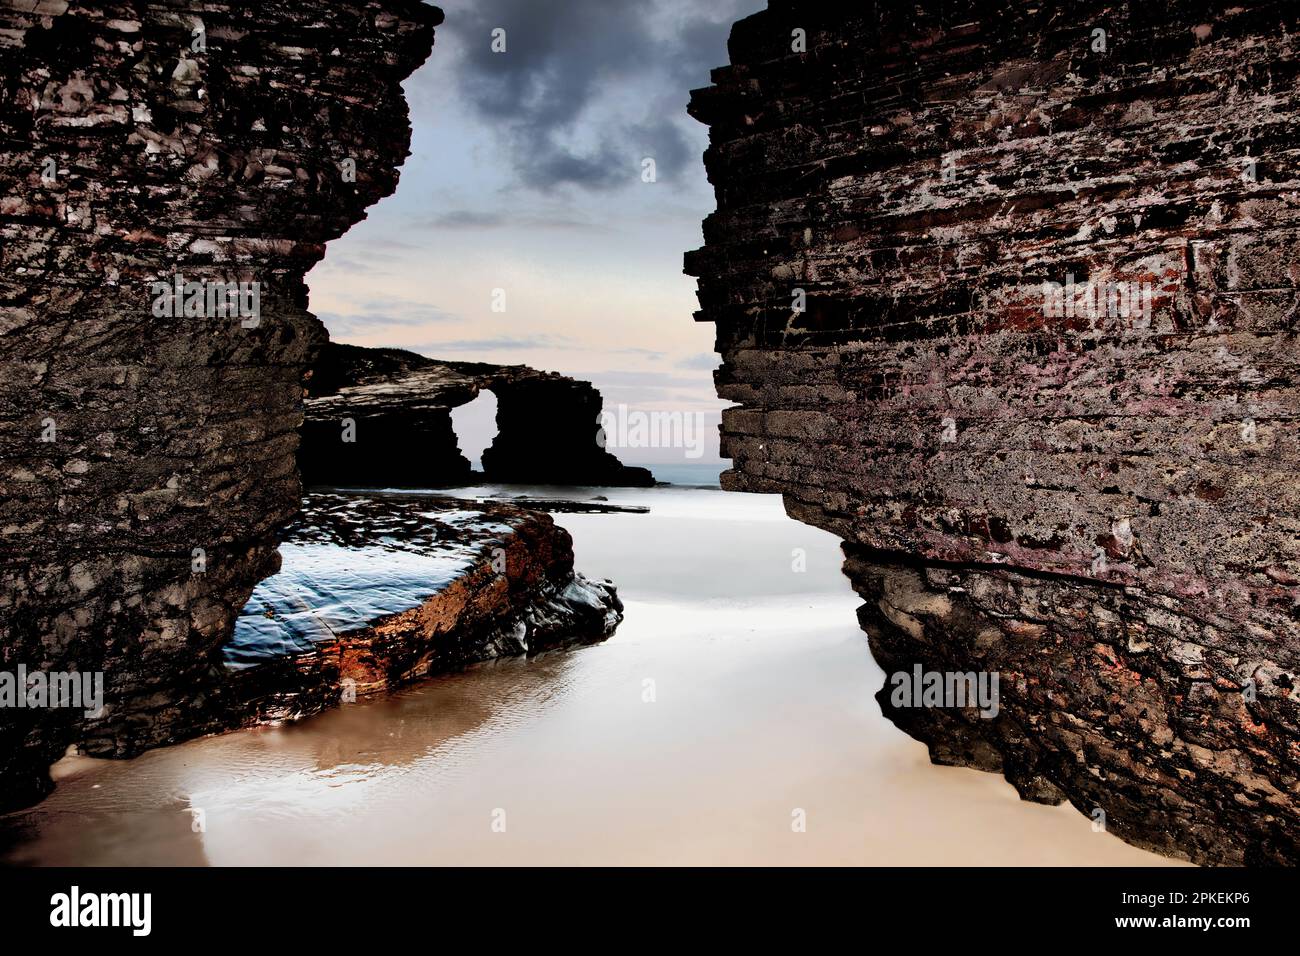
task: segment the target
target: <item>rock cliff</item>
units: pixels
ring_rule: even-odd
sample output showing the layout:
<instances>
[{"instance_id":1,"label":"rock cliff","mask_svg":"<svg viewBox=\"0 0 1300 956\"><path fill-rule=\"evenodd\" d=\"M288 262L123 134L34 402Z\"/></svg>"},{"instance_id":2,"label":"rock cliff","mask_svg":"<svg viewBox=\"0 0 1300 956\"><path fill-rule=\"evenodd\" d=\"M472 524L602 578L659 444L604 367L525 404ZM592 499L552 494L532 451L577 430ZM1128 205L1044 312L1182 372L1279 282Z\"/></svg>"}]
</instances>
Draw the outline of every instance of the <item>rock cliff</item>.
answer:
<instances>
[{"instance_id":1,"label":"rock cliff","mask_svg":"<svg viewBox=\"0 0 1300 956\"><path fill-rule=\"evenodd\" d=\"M323 349L312 372L299 458L304 482L315 484L369 487L384 486L437 487L467 482L471 477L471 463L461 454L450 419L450 409L469 403L484 389L496 395L498 435L483 455L483 480L566 485L651 486L655 482L648 469L626 466L598 443L598 421L604 400L590 383L522 366L443 362L400 349L376 349L330 343Z\"/></svg>"},{"instance_id":2,"label":"rock cliff","mask_svg":"<svg viewBox=\"0 0 1300 956\"><path fill-rule=\"evenodd\" d=\"M1300 668L1300 439L1297 435L1297 317L1300 313L1299 12L1290 2L1032 4L955 0L861 6L854 14L774 0L769 9L734 25L730 60L692 100L691 113L712 128L706 163L719 208L704 222L705 248L687 256L687 272L699 277L700 320L716 323L719 395L737 404L724 414L725 488L783 493L790 515L841 535L873 653L887 671L990 672L1000 675L1001 711L989 720L968 709L901 707L885 687L878 699L897 725L929 745L933 760L1002 772L1027 800L1071 803L1126 841L1198 862L1300 863L1300 718L1294 685Z\"/></svg>"},{"instance_id":3,"label":"rock cliff","mask_svg":"<svg viewBox=\"0 0 1300 956\"><path fill-rule=\"evenodd\" d=\"M304 275L368 206L394 190L410 133L400 82L429 55L441 11L413 0L261 0L257 2L0 0L0 651L3 667L105 673L107 702L99 730L117 748L168 737L164 706L220 680L221 649L256 582L277 569L276 533L299 508L300 484L295 466L304 374L326 334L307 309ZM32 800L49 786L45 768L80 734L81 716L71 710L8 710L0 715L0 806Z\"/></svg>"}]
</instances>

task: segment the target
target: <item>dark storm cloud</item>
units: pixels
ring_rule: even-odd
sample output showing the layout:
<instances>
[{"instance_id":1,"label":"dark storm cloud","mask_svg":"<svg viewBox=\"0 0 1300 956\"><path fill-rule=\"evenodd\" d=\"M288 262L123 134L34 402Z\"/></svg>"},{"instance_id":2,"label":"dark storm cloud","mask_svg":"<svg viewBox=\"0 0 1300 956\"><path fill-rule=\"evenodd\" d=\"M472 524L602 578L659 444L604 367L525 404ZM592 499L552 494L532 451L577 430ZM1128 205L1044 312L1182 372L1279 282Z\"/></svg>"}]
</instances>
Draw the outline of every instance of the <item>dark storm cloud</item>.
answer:
<instances>
[{"instance_id":1,"label":"dark storm cloud","mask_svg":"<svg viewBox=\"0 0 1300 956\"><path fill-rule=\"evenodd\" d=\"M710 68L726 63L726 40L732 21L756 5L752 0L724 0L703 11L674 0L567 0L480 0L469 9L446 3L448 16L442 31L453 33L464 56L457 72L460 94L486 122L496 124L512 165L523 183L541 190L565 184L601 191L640 180L642 157L654 157L658 180L671 182L689 162L698 162L702 133L684 113L689 89L707 84ZM506 53L492 52L492 30L506 30Z\"/></svg>"}]
</instances>

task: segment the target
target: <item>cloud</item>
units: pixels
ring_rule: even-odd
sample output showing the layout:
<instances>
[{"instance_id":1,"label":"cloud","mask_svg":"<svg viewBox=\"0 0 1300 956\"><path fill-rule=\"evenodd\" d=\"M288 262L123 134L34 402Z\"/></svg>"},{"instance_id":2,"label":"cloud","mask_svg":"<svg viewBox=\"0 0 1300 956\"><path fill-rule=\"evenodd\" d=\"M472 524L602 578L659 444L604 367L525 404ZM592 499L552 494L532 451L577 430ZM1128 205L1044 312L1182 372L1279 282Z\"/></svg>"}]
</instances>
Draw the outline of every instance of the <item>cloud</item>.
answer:
<instances>
[{"instance_id":1,"label":"cloud","mask_svg":"<svg viewBox=\"0 0 1300 956\"><path fill-rule=\"evenodd\" d=\"M543 213L537 214L519 214L512 212L469 209L455 209L412 223L413 228L439 230L478 230L530 228L566 230L594 230L607 231L608 227L572 215Z\"/></svg>"},{"instance_id":2,"label":"cloud","mask_svg":"<svg viewBox=\"0 0 1300 956\"><path fill-rule=\"evenodd\" d=\"M333 272L343 274L354 274L368 276L388 276L394 273L376 266L372 261L361 261L368 256L363 252L359 252L355 258L337 253L327 256L316 268L322 273Z\"/></svg>"},{"instance_id":3,"label":"cloud","mask_svg":"<svg viewBox=\"0 0 1300 956\"><path fill-rule=\"evenodd\" d=\"M710 371L718 367L721 361L719 356L713 352L697 354L681 360L675 363L677 367L689 370L706 370Z\"/></svg>"},{"instance_id":4,"label":"cloud","mask_svg":"<svg viewBox=\"0 0 1300 956\"><path fill-rule=\"evenodd\" d=\"M665 354L663 351L637 347L627 347L613 350L613 354L627 355L641 357L653 361L661 360Z\"/></svg>"},{"instance_id":5,"label":"cloud","mask_svg":"<svg viewBox=\"0 0 1300 956\"><path fill-rule=\"evenodd\" d=\"M380 328L420 326L432 322L444 321L455 317L433 310L427 310L419 313L404 315L387 312L369 312L358 314L345 314L333 312L316 312L318 319L323 323L333 336L347 336L362 333L368 333Z\"/></svg>"},{"instance_id":6,"label":"cloud","mask_svg":"<svg viewBox=\"0 0 1300 956\"><path fill-rule=\"evenodd\" d=\"M526 0L476 0L471 7L448 2L443 34L451 34L463 54L455 70L461 98L485 121L494 125L520 182L539 191L567 186L600 191L640 182L642 157L654 157L658 180L673 182L690 162L698 163L706 134L684 114L689 89L708 84L710 68L727 63L726 40L732 22L755 5L752 0L723 0L704 12L678 0L567 0L563 4ZM505 30L505 52L492 51L493 30Z\"/></svg>"},{"instance_id":7,"label":"cloud","mask_svg":"<svg viewBox=\"0 0 1300 956\"><path fill-rule=\"evenodd\" d=\"M669 373L654 371L599 370L583 373L575 373L576 377L601 383L603 387L636 389L641 388L658 391L676 388L692 389L698 385L698 380L673 375Z\"/></svg>"},{"instance_id":8,"label":"cloud","mask_svg":"<svg viewBox=\"0 0 1300 956\"><path fill-rule=\"evenodd\" d=\"M447 352L561 349L571 349L577 346L569 337L562 336L540 335L531 337L501 337L472 340L458 340L428 343L415 346L402 346L408 349L423 354L435 356Z\"/></svg>"},{"instance_id":9,"label":"cloud","mask_svg":"<svg viewBox=\"0 0 1300 956\"><path fill-rule=\"evenodd\" d=\"M418 227L443 229L452 228L497 228L514 225L511 217L501 212L490 212L461 209L443 213L416 224Z\"/></svg>"},{"instance_id":10,"label":"cloud","mask_svg":"<svg viewBox=\"0 0 1300 956\"><path fill-rule=\"evenodd\" d=\"M340 336L372 332L376 329L390 327L415 327L458 319L455 314L446 312L421 300L392 296L378 296L348 291L339 296L334 309L314 311L333 336Z\"/></svg>"}]
</instances>

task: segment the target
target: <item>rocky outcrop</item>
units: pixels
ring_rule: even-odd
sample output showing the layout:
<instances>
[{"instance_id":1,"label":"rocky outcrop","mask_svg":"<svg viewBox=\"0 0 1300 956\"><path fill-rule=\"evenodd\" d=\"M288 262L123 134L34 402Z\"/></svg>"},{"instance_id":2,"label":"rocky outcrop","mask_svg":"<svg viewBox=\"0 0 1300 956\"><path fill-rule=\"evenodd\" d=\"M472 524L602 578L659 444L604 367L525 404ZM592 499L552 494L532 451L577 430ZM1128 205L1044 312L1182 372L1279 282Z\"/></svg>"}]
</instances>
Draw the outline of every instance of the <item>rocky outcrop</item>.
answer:
<instances>
[{"instance_id":1,"label":"rocky outcrop","mask_svg":"<svg viewBox=\"0 0 1300 956\"><path fill-rule=\"evenodd\" d=\"M700 318L717 324L718 393L737 404L724 414L725 488L783 493L790 515L841 535L873 652L887 671L998 673L1002 707L991 720L968 708L906 707L885 688L879 701L900 727L929 744L933 760L1002 772L1026 799L1071 803L1129 842L1199 862L1300 862L1300 727L1295 685L1300 666L1296 315L1300 313L1300 178L1296 171L1300 10L1279 2L1060 5L954 0L866 6L853 16L780 1L733 27L730 64L692 98L691 113L712 127L706 163L719 203L686 270L700 278Z\"/></svg>"},{"instance_id":2,"label":"rocky outcrop","mask_svg":"<svg viewBox=\"0 0 1300 956\"><path fill-rule=\"evenodd\" d=\"M499 503L475 503L433 496L308 494L301 514L283 534L281 571L258 584L222 651L222 677L177 698L159 698L153 710L133 713L131 722L87 720L78 739L80 751L101 756L128 756L160 744L269 721L300 718L426 677L500 657L528 655L607 639L622 619L622 606L612 585L574 573L571 537L547 515Z\"/></svg>"},{"instance_id":3,"label":"rocky outcrop","mask_svg":"<svg viewBox=\"0 0 1300 956\"><path fill-rule=\"evenodd\" d=\"M405 350L364 348L331 343L323 350L313 371L299 456L303 478L309 484L361 487L439 487L469 482L472 468L458 447L450 416L451 409L471 402L484 389L497 397L497 437L483 455L483 478L490 481L567 485L649 486L655 483L648 469L625 466L597 442L602 395L589 383L523 366L441 362Z\"/></svg>"},{"instance_id":4,"label":"rocky outcrop","mask_svg":"<svg viewBox=\"0 0 1300 956\"><path fill-rule=\"evenodd\" d=\"M326 334L306 308L305 273L322 257L326 243L363 217L365 208L394 189L410 136L400 82L428 56L441 11L413 0L262 0L255 2L0 0L0 610L0 653L4 669L104 672L107 704L96 731L105 740L145 741L166 736L166 704L199 695L221 677L221 649L255 584L278 567L275 536L300 505L295 456L302 413L302 378ZM29 801L49 787L46 766L83 733L80 711L0 710L0 806ZM154 282L182 292L180 309ZM219 284L230 284L240 297L229 301Z\"/></svg>"}]
</instances>

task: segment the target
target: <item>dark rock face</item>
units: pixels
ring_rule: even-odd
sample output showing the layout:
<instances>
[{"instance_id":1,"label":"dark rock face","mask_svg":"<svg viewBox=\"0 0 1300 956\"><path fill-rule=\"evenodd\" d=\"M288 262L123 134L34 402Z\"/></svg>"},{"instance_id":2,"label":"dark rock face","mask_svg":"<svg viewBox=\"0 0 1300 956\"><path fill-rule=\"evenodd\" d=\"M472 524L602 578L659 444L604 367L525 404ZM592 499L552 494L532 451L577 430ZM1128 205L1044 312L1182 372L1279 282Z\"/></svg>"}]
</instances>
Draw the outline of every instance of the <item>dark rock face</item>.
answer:
<instances>
[{"instance_id":1,"label":"dark rock face","mask_svg":"<svg viewBox=\"0 0 1300 956\"><path fill-rule=\"evenodd\" d=\"M0 595L0 652L4 669L104 671L107 706L96 732L116 754L170 739L168 702L199 697L221 680L220 648L255 584L278 567L275 536L300 505L295 453L302 414L302 377L326 334L306 307L304 275L371 203L394 190L410 134L400 82L428 56L441 11L412 0L176 3L0 0ZM0 711L0 806L32 800L48 787L45 769L81 733L82 719L65 710ZM260 283L258 315L159 317L151 282Z\"/></svg>"},{"instance_id":2,"label":"dark rock face","mask_svg":"<svg viewBox=\"0 0 1300 956\"><path fill-rule=\"evenodd\" d=\"M313 371L299 457L304 481L311 484L363 487L389 486L438 487L470 481L472 467L459 450L450 417L451 409L472 401L484 388L496 394L498 435L483 457L484 477L489 481L609 486L651 486L655 481L647 469L626 466L597 443L598 421L602 406L601 394L589 383L523 366L441 362L399 349L373 349L331 343L324 348Z\"/></svg>"},{"instance_id":3,"label":"dark rock face","mask_svg":"<svg viewBox=\"0 0 1300 956\"><path fill-rule=\"evenodd\" d=\"M482 661L598 642L610 636L622 618L622 606L612 585L574 573L571 536L547 515L499 503L476 503L425 495L306 495L301 513L283 533L281 570L257 586L222 651L227 670L222 680L200 695L158 701L158 711L140 726L166 728L171 740L277 720L305 718L333 706ZM148 744L117 723L87 722L79 746L98 753L132 752Z\"/></svg>"},{"instance_id":4,"label":"dark rock face","mask_svg":"<svg viewBox=\"0 0 1300 956\"><path fill-rule=\"evenodd\" d=\"M896 706L887 686L879 698L887 713L942 761L1002 772L1027 800L1070 801L1129 842L1199 862L1300 862L1300 729L1294 681L1300 668L1296 316L1300 313L1300 210L1295 163L1300 36L1294 4L1246 1L1228 8L1195 3L1029 5L949 1L867 6L854 18L783 2L733 27L730 65L693 97L691 113L712 127L706 161L719 209L704 222L706 245L686 261L700 281L701 319L717 323L718 393L738 404L723 416L727 488L782 493L792 516L841 535L873 652L887 671L997 672L1002 711L988 720L969 710Z\"/></svg>"}]
</instances>

